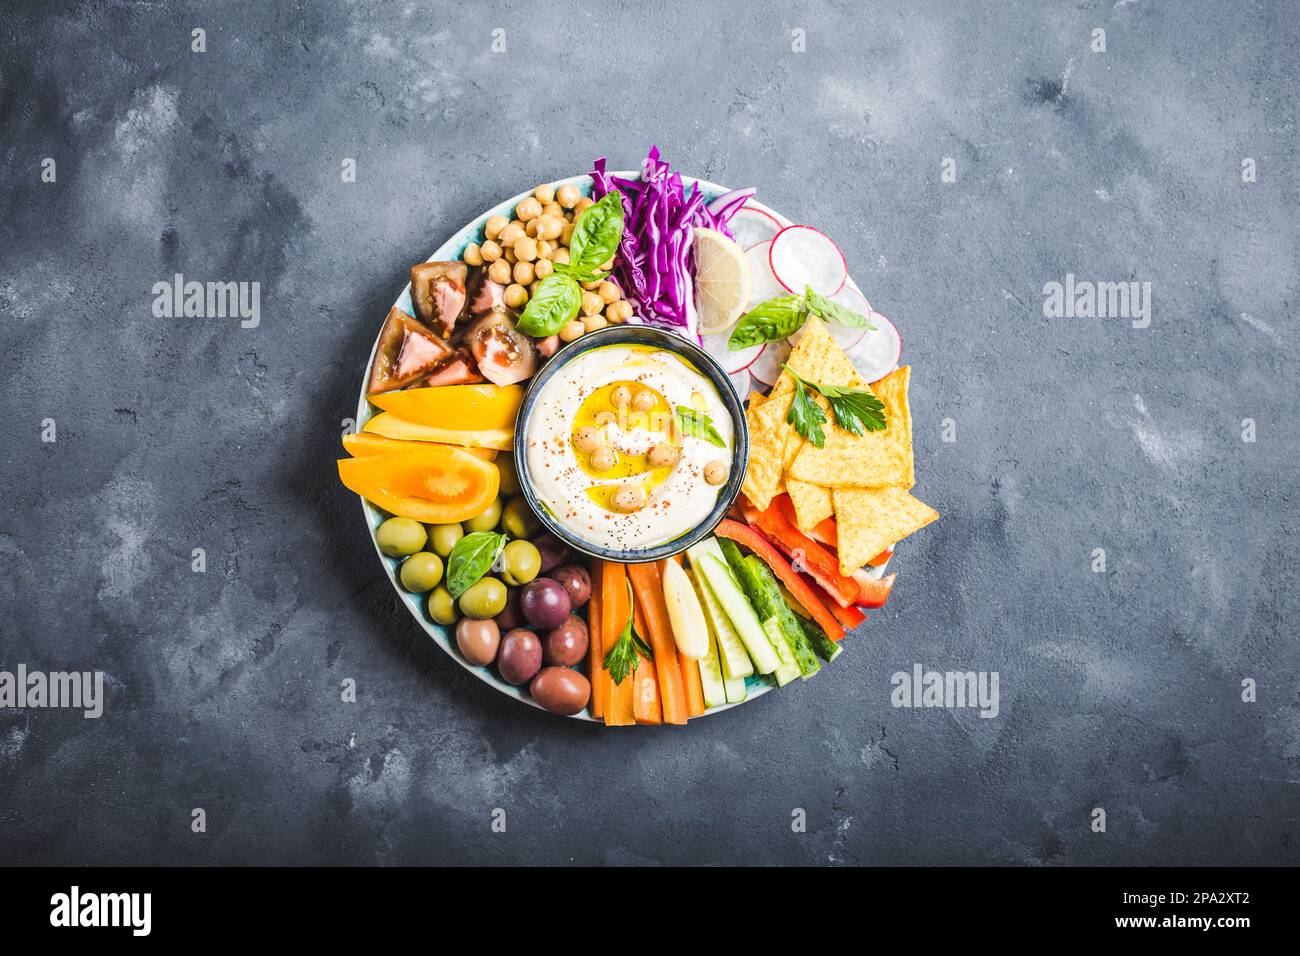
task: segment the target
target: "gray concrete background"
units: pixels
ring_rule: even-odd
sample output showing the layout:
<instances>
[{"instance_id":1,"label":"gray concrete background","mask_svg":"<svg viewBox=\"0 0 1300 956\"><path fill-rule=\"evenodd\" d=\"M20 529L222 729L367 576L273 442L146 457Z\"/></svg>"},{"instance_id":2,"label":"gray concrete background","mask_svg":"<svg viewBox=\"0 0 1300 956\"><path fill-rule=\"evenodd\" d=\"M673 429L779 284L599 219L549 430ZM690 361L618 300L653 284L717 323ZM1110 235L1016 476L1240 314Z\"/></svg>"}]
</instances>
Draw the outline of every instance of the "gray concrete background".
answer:
<instances>
[{"instance_id":1,"label":"gray concrete background","mask_svg":"<svg viewBox=\"0 0 1300 956\"><path fill-rule=\"evenodd\" d=\"M76 863L1294 863L1300 860L1300 698L1297 691L1297 215L1295 101L1300 14L1294 2L618 4L591 15L571 3L8 3L0 24L0 314L4 321L0 668L101 669L110 675L106 715L0 710L0 861ZM894 597L818 678L682 729L616 732L535 714L482 685L429 643L392 593L333 465L371 341L408 268L480 210L534 183L583 171L603 152L616 167L635 165L653 141L680 170L731 185L755 184L768 204L834 234L873 304L900 326L911 365L919 494L945 516L899 551ZM1001 672L1001 716L889 707L889 674L914 664ZM260 281L262 325L151 316L151 286L178 271L193 279ZM1153 323L1042 317L1042 286L1065 277L1153 283ZM1091 808L1107 809L1108 833L1089 832ZM190 833L191 808L206 809L208 833ZM207 574L189 570L194 547L208 550ZM507 810L507 834L489 832L494 807ZM339 182L344 157L357 159L357 183ZM791 833L792 809L808 811L808 833ZM345 677L359 683L357 704L339 701ZM207 30L207 53L190 52L192 28ZM956 159L957 182L940 183L942 158ZM43 418L57 420L57 443L39 441ZM1108 573L1090 572L1095 547L1107 549ZM42 158L57 160L57 182L40 182ZM1242 158L1257 161L1258 182L1241 182ZM1245 677L1258 681L1258 703L1241 702ZM493 29L506 30L507 53L489 51ZM957 443L940 442L942 419L956 421ZM807 53L791 52L792 29L806 30ZM1095 27L1106 29L1106 53L1088 49ZM1242 443L1242 419L1257 422L1258 442Z\"/></svg>"}]
</instances>

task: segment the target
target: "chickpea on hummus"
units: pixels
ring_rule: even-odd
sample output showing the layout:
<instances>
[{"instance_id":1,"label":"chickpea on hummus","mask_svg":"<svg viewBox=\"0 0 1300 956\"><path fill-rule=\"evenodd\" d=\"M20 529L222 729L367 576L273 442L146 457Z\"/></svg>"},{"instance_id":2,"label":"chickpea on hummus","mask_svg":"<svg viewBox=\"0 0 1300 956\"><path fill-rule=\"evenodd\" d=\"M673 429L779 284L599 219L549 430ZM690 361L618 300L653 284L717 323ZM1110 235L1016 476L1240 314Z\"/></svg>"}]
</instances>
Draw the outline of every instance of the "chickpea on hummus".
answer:
<instances>
[{"instance_id":1,"label":"chickpea on hummus","mask_svg":"<svg viewBox=\"0 0 1300 956\"><path fill-rule=\"evenodd\" d=\"M730 414L710 380L673 352L642 345L613 345L591 349L575 357L546 383L537 397L527 439L528 468L539 502L574 535L594 545L619 550L645 549L679 538L704 521L712 511L732 465L734 438Z\"/></svg>"}]
</instances>

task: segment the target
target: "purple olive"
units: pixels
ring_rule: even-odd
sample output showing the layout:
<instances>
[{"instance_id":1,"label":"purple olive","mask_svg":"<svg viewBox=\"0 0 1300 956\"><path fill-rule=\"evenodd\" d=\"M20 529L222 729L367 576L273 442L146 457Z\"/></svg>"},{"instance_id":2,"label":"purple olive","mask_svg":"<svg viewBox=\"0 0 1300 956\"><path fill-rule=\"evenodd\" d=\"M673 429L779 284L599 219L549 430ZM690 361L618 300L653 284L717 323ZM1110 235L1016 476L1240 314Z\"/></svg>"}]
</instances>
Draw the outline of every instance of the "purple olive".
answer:
<instances>
[{"instance_id":1,"label":"purple olive","mask_svg":"<svg viewBox=\"0 0 1300 956\"><path fill-rule=\"evenodd\" d=\"M545 575L569 559L571 552L569 547L553 535L549 533L542 533L533 539L533 543L537 548L541 557L539 573Z\"/></svg>"},{"instance_id":2,"label":"purple olive","mask_svg":"<svg viewBox=\"0 0 1300 956\"><path fill-rule=\"evenodd\" d=\"M570 716L576 714L586 706L590 698L591 688L587 678L579 672L564 667L548 667L541 670L533 679L530 686L530 692L534 699L546 710L559 715Z\"/></svg>"},{"instance_id":3,"label":"purple olive","mask_svg":"<svg viewBox=\"0 0 1300 956\"><path fill-rule=\"evenodd\" d=\"M488 665L495 659L499 646L500 632L496 623L491 619L477 620L466 617L461 619L457 624L455 634L457 644L463 655L472 663L479 665Z\"/></svg>"},{"instance_id":4,"label":"purple olive","mask_svg":"<svg viewBox=\"0 0 1300 956\"><path fill-rule=\"evenodd\" d=\"M557 627L546 634L543 640L543 660L545 664L572 667L581 662L587 654L589 643L588 629L586 623L578 617L570 615Z\"/></svg>"},{"instance_id":5,"label":"purple olive","mask_svg":"<svg viewBox=\"0 0 1300 956\"><path fill-rule=\"evenodd\" d=\"M515 685L522 685L531 680L542 667L542 649L541 642L533 632L522 629L516 629L509 632L502 638L497 658L497 664L501 677L509 683Z\"/></svg>"},{"instance_id":6,"label":"purple olive","mask_svg":"<svg viewBox=\"0 0 1300 956\"><path fill-rule=\"evenodd\" d=\"M591 594L591 580L587 569L579 565L570 564L557 568L550 576L560 584L568 594L573 608L580 608L586 604Z\"/></svg>"},{"instance_id":7,"label":"purple olive","mask_svg":"<svg viewBox=\"0 0 1300 956\"><path fill-rule=\"evenodd\" d=\"M507 596L507 601L505 607L495 618L496 623L503 634L511 630L525 626L525 621L520 606L520 588L509 588Z\"/></svg>"},{"instance_id":8,"label":"purple olive","mask_svg":"<svg viewBox=\"0 0 1300 956\"><path fill-rule=\"evenodd\" d=\"M572 602L567 591L557 582L550 578L538 578L523 587L520 599L520 607L525 618L531 626L543 630L548 630L558 627L569 615L572 609Z\"/></svg>"}]
</instances>

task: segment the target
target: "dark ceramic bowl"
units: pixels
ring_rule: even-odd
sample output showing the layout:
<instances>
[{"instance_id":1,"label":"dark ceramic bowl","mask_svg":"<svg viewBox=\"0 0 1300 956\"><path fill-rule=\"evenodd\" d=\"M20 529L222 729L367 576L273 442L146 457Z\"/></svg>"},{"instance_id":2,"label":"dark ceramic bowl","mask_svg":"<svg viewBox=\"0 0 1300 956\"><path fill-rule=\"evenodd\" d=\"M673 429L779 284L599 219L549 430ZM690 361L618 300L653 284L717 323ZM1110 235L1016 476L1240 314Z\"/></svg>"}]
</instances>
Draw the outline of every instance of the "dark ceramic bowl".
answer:
<instances>
[{"instance_id":1,"label":"dark ceramic bowl","mask_svg":"<svg viewBox=\"0 0 1300 956\"><path fill-rule=\"evenodd\" d=\"M523 495L544 526L566 544L589 556L622 563L639 563L659 560L682 552L709 534L726 515L740 491L748 458L749 438L742 404L723 369L704 351L680 335L647 325L620 325L589 333L562 348L532 380L522 402L516 424L513 454ZM528 468L526 446L530 418L541 390L558 370L578 356L592 349L612 345L646 345L674 353L688 361L711 382L731 416L735 439L728 482L719 490L716 504L704 521L679 538L645 549L624 550L607 548L584 540L555 519L538 501Z\"/></svg>"}]
</instances>

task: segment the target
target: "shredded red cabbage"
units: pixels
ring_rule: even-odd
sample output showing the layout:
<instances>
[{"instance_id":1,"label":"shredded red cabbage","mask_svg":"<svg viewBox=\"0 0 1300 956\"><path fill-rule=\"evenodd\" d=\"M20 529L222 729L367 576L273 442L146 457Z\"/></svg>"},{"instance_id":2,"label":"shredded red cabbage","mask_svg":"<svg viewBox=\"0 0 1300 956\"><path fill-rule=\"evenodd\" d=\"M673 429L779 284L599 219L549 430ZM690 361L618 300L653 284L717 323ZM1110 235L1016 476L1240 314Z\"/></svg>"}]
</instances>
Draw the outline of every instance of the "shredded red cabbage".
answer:
<instances>
[{"instance_id":1,"label":"shredded red cabbage","mask_svg":"<svg viewBox=\"0 0 1300 956\"><path fill-rule=\"evenodd\" d=\"M753 188L731 191L706 204L697 183L687 195L681 176L661 160L657 146L651 146L639 179L628 179L607 173L605 156L597 159L590 175L594 183L593 196L598 200L615 189L621 194L626 222L613 274L628 299L632 301L642 321L679 328L691 338L698 338L693 298L693 242L695 226L718 230L733 239L727 223L754 193Z\"/></svg>"}]
</instances>

